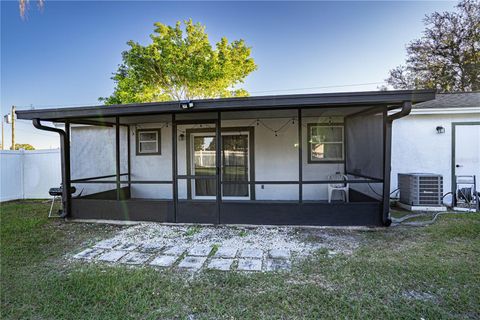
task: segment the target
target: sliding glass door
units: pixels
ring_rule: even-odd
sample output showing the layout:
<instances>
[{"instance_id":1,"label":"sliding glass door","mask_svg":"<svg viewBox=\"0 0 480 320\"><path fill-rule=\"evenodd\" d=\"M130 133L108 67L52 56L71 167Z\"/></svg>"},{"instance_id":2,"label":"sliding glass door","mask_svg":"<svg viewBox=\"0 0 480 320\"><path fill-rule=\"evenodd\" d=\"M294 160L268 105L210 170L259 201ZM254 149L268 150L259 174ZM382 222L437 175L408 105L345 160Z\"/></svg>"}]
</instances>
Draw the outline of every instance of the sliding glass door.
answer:
<instances>
[{"instance_id":1,"label":"sliding glass door","mask_svg":"<svg viewBox=\"0 0 480 320\"><path fill-rule=\"evenodd\" d=\"M250 199L250 189L248 184L249 176L249 146L249 133L239 131L235 132L222 132L222 150L221 154L222 178L223 183L222 190L222 199ZM213 132L191 132L190 141L191 169L193 176L213 176L216 174L215 159L216 152L215 137ZM196 180L190 185L192 198L199 199L214 199L216 194L216 181L211 179Z\"/></svg>"}]
</instances>

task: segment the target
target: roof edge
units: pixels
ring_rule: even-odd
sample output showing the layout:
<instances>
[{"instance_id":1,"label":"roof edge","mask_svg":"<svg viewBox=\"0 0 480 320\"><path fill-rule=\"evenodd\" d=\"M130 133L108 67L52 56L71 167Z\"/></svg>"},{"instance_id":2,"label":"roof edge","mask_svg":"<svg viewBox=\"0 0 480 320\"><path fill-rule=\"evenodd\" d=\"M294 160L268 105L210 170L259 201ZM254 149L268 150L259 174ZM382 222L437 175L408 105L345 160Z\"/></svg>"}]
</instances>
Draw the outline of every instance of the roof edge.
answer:
<instances>
[{"instance_id":1,"label":"roof edge","mask_svg":"<svg viewBox=\"0 0 480 320\"><path fill-rule=\"evenodd\" d=\"M208 111L236 111L266 108L311 107L350 105L364 105L397 104L407 101L414 103L427 101L435 99L436 90L395 90L393 91L370 91L348 92L303 94L259 96L192 100L196 108L183 110L179 106L179 101L156 102L114 105L102 105L79 107L25 110L20 110L16 112L19 119L31 120L36 118L49 121L72 118L91 117L108 117L120 115L126 116L146 114L177 113Z\"/></svg>"}]
</instances>

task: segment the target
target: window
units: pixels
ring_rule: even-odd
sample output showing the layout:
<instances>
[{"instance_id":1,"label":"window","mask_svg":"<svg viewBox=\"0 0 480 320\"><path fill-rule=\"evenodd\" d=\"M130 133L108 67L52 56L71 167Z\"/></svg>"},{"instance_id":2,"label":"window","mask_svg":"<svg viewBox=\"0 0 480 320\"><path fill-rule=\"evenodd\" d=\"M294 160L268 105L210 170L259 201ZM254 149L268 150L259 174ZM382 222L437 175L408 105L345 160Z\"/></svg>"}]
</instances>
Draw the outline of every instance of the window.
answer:
<instances>
[{"instance_id":1,"label":"window","mask_svg":"<svg viewBox=\"0 0 480 320\"><path fill-rule=\"evenodd\" d=\"M344 128L343 124L308 124L307 128L308 130L308 146L309 154L308 163L327 163L344 162L344 148L343 144L344 138Z\"/></svg>"},{"instance_id":2,"label":"window","mask_svg":"<svg viewBox=\"0 0 480 320\"><path fill-rule=\"evenodd\" d=\"M161 129L137 129L137 136L136 155L157 155L161 154L160 143Z\"/></svg>"}]
</instances>

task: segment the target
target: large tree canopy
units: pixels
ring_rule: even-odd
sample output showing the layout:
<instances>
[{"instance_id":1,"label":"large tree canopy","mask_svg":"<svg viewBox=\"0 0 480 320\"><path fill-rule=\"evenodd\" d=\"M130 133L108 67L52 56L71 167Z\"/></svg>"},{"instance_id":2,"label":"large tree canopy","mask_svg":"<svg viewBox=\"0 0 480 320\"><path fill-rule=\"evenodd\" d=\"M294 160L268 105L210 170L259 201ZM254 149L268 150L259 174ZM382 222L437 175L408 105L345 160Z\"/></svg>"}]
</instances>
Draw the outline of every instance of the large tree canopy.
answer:
<instances>
[{"instance_id":1,"label":"large tree canopy","mask_svg":"<svg viewBox=\"0 0 480 320\"><path fill-rule=\"evenodd\" d=\"M463 0L457 6L457 12L434 13L426 17L424 21L426 26L422 38L412 41L407 47L407 56L406 64L391 70L387 83L398 89L438 89L445 92L454 91L465 91L480 90L480 2L473 0Z\"/></svg>"},{"instance_id":2,"label":"large tree canopy","mask_svg":"<svg viewBox=\"0 0 480 320\"><path fill-rule=\"evenodd\" d=\"M155 33L150 36L153 43L144 46L132 41L127 42L130 48L122 53L123 62L112 78L116 84L113 94L109 97L99 99L107 104L113 104L175 100L186 100L200 98L209 98L239 96L249 95L245 90L236 88L238 84L243 83L245 77L258 67L250 56L251 50L242 39L230 42L224 37L213 48L205 31L205 27L199 23L195 24L190 20L184 22L184 29L179 21L174 27L165 25L161 23L155 23Z\"/></svg>"}]
</instances>

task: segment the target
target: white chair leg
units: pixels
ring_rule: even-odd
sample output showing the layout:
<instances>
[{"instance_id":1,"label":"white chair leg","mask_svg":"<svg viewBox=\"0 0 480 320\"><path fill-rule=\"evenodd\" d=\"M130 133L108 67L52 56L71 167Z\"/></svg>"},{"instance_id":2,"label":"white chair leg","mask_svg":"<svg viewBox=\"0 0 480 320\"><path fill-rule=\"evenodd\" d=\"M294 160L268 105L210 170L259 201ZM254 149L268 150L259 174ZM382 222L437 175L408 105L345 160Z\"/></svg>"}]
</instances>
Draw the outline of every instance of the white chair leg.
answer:
<instances>
[{"instance_id":1,"label":"white chair leg","mask_svg":"<svg viewBox=\"0 0 480 320\"><path fill-rule=\"evenodd\" d=\"M329 189L328 192L328 203L331 203L331 200L333 189Z\"/></svg>"},{"instance_id":2,"label":"white chair leg","mask_svg":"<svg viewBox=\"0 0 480 320\"><path fill-rule=\"evenodd\" d=\"M349 190L347 189L345 191L346 201L348 204L349 200Z\"/></svg>"},{"instance_id":3,"label":"white chair leg","mask_svg":"<svg viewBox=\"0 0 480 320\"><path fill-rule=\"evenodd\" d=\"M54 196L52 200L49 213L48 217L50 218L52 213L52 210L54 205L55 199L56 197Z\"/></svg>"}]
</instances>

